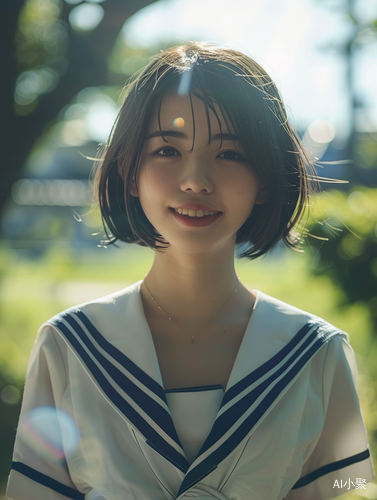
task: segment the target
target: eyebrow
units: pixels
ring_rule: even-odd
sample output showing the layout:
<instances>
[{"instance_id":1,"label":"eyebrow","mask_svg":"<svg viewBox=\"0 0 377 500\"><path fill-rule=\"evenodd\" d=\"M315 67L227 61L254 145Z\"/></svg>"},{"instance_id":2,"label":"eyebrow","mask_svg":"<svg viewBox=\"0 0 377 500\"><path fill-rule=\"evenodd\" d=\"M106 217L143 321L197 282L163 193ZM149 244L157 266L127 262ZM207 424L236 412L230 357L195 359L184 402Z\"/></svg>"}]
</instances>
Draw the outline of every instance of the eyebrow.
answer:
<instances>
[{"instance_id":1,"label":"eyebrow","mask_svg":"<svg viewBox=\"0 0 377 500\"><path fill-rule=\"evenodd\" d=\"M184 132L173 130L169 130L163 131L157 130L149 135L146 140L156 137L164 136L168 137L168 136L181 139L188 139L188 135ZM239 138L235 134L227 133L219 133L211 136L211 141L215 142L222 139L224 141L229 140L236 141L240 142Z\"/></svg>"}]
</instances>

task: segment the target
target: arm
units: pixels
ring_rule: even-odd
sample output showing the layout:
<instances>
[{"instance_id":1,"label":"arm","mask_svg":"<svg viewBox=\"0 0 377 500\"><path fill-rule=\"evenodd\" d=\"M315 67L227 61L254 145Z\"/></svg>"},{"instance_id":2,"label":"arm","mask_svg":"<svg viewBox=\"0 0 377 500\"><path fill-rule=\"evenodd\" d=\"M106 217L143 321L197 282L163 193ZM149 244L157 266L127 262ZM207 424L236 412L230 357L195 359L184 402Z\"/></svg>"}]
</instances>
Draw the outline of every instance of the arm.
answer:
<instances>
[{"instance_id":1,"label":"arm","mask_svg":"<svg viewBox=\"0 0 377 500\"><path fill-rule=\"evenodd\" d=\"M52 422L47 417L38 428L38 422L28 418L29 412L46 407L50 408L50 414L56 414L52 409L60 409L66 383L65 369L61 353L55 338L55 332L50 326L44 325L39 331L29 359L19 424L16 437L10 476L8 482L6 497L15 500L65 500L69 498L84 500L84 494L78 491L71 478L64 457L64 446L59 445L58 433L62 434L59 418ZM64 434L59 442L64 444ZM49 433L48 425L54 426Z\"/></svg>"},{"instance_id":2,"label":"arm","mask_svg":"<svg viewBox=\"0 0 377 500\"><path fill-rule=\"evenodd\" d=\"M352 347L342 337L336 336L329 343L323 370L323 405L325 421L322 431L318 439L307 452L299 481L295 484L290 492L286 495L285 500L325 500L333 498L348 492L348 487L337 487L337 480L339 485L349 480L350 489L356 489L356 478L364 478L366 483L374 479L373 463L370 455L368 440L356 390L357 365Z\"/></svg>"}]
</instances>

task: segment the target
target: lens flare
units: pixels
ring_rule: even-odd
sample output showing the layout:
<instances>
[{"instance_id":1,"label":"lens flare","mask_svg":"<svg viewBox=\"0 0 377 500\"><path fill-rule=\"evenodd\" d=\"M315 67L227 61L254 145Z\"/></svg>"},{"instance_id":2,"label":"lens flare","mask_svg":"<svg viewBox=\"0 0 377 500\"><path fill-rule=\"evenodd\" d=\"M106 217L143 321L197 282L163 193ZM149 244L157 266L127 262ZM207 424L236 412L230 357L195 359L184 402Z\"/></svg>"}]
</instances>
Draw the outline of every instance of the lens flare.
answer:
<instances>
[{"instance_id":1,"label":"lens flare","mask_svg":"<svg viewBox=\"0 0 377 500\"><path fill-rule=\"evenodd\" d=\"M172 121L174 127L179 128L183 128L185 124L185 122L183 118L181 117L179 117L175 119L174 118L173 123Z\"/></svg>"},{"instance_id":2,"label":"lens flare","mask_svg":"<svg viewBox=\"0 0 377 500\"><path fill-rule=\"evenodd\" d=\"M180 79L179 85L177 91L177 95L182 96L187 95L189 91L193 73L191 67L190 69L185 71L181 74Z\"/></svg>"},{"instance_id":3,"label":"lens flare","mask_svg":"<svg viewBox=\"0 0 377 500\"><path fill-rule=\"evenodd\" d=\"M39 407L28 412L20 419L19 436L42 457L53 462L60 463L75 452L78 446L79 440L79 433L75 422L66 412L52 407Z\"/></svg>"}]
</instances>

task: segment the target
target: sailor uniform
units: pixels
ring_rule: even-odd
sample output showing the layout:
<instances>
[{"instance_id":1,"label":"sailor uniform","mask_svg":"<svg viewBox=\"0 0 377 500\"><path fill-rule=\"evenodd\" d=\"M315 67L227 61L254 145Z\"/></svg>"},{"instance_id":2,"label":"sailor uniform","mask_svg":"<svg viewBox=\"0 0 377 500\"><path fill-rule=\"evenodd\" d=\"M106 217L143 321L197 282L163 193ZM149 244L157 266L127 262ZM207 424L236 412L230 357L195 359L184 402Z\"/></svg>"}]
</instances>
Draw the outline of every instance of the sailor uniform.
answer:
<instances>
[{"instance_id":1,"label":"sailor uniform","mask_svg":"<svg viewBox=\"0 0 377 500\"><path fill-rule=\"evenodd\" d=\"M208 385L210 386L193 387L167 390L165 392L171 416L183 449L190 465L198 454L202 445L209 434L221 405L222 400L224 393L222 385Z\"/></svg>"},{"instance_id":2,"label":"sailor uniform","mask_svg":"<svg viewBox=\"0 0 377 500\"><path fill-rule=\"evenodd\" d=\"M48 320L40 329L29 360L21 416L34 408L50 406L64 411L74 419L80 436L77 451L58 462L46 459L17 432L11 471L6 496L14 500L103 500L185 500L193 497L199 500L325 500L344 494L344 490L334 487L334 483L359 478L369 482L375 477L364 424L355 387L357 372L354 353L349 343L348 335L321 319L259 292L225 390L218 386L164 390L154 343L143 309L140 291L142 280L119 292L69 309Z\"/></svg>"}]
</instances>

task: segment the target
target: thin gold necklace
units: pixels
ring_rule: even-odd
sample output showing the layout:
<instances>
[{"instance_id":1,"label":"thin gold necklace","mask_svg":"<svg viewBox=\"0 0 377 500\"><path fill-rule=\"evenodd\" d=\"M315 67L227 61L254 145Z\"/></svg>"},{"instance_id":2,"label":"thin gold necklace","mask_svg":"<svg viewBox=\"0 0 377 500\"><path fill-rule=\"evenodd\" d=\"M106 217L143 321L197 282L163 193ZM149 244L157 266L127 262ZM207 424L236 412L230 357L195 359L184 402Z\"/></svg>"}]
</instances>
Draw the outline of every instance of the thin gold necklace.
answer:
<instances>
[{"instance_id":1,"label":"thin gold necklace","mask_svg":"<svg viewBox=\"0 0 377 500\"><path fill-rule=\"evenodd\" d=\"M149 290L145 280L146 274L144 278L144 283L147 290L151 298L164 315L168 318L169 321L172 321L177 325L183 330L191 336L191 343L195 343L194 338L196 336L194 336L188 332L183 328L163 311L163 310L159 305L155 299L154 299ZM231 295L219 310L220 311L227 303L234 294L239 286L240 280L237 276L238 281L237 285L235 289ZM210 320L209 324L213 321L211 320ZM195 335L197 335L197 331Z\"/></svg>"}]
</instances>

